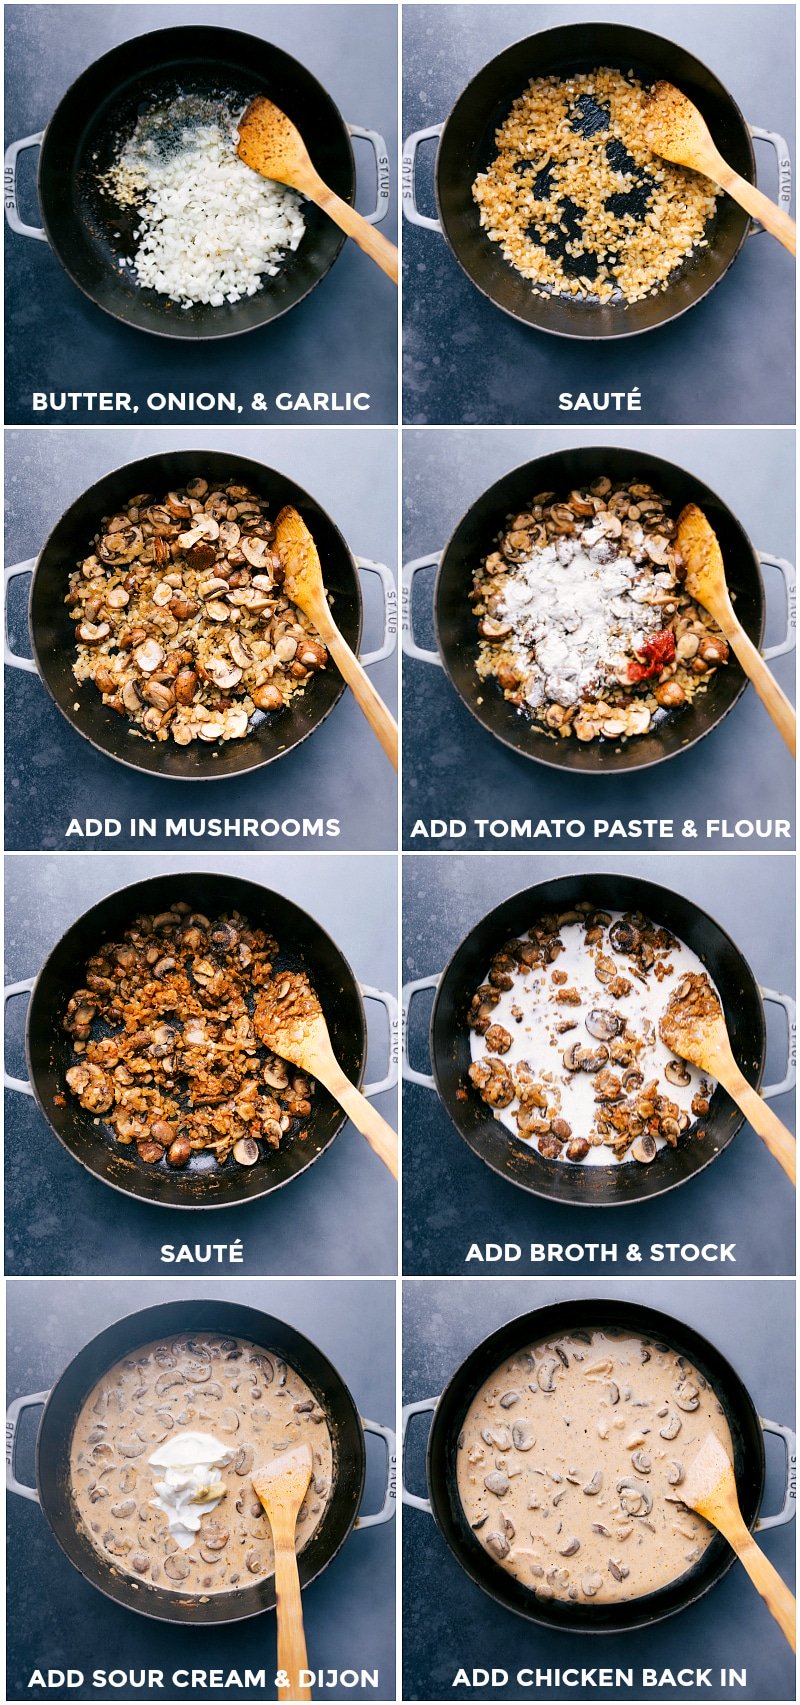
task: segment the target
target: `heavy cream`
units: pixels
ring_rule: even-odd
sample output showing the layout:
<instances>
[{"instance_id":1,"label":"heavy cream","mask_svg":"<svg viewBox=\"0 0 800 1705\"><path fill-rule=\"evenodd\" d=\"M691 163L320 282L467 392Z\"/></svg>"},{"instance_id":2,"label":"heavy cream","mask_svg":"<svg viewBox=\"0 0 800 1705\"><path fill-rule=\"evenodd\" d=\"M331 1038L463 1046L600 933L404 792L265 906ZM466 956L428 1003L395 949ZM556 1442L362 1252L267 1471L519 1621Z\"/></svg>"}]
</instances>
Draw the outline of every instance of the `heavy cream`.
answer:
<instances>
[{"instance_id":1,"label":"heavy cream","mask_svg":"<svg viewBox=\"0 0 800 1705\"><path fill-rule=\"evenodd\" d=\"M170 1438L148 1458L151 1468L165 1470L164 1479L155 1482L156 1497L150 1501L152 1506L165 1514L172 1535L182 1550L189 1550L201 1528L202 1518L216 1509L227 1491L220 1469L230 1464L235 1453L223 1446L210 1434L188 1431Z\"/></svg>"}]
</instances>

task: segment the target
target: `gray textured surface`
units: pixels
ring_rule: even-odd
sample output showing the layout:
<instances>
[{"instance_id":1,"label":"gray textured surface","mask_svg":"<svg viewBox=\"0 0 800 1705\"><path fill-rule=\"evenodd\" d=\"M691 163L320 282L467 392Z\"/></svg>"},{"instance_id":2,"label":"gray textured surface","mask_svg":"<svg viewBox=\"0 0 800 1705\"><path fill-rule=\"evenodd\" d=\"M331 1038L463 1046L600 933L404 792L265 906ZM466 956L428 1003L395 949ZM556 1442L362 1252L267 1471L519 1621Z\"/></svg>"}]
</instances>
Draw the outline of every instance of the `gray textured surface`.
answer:
<instances>
[{"instance_id":1,"label":"gray textured surface","mask_svg":"<svg viewBox=\"0 0 800 1705\"><path fill-rule=\"evenodd\" d=\"M243 336L206 343L176 342L136 331L107 316L80 293L46 244L8 233L6 256L8 321L13 340L7 367L7 418L16 423L41 423L43 416L32 412L32 390L129 390L143 408L149 391L236 391L246 419L261 419L250 407L254 392L309 391L370 392L371 413L355 417L375 423L396 421L396 295L390 281L351 244L345 246L334 267L309 298L281 320ZM45 128L63 94L79 74L113 46L151 31L186 23L224 26L272 42L303 63L325 88L346 120L384 134L392 174L392 206L381 228L390 240L396 239L396 11L392 5L339 6L241 5L78 5L15 5L6 18L6 139L10 142ZM375 206L375 166L370 148L357 142L358 209L367 213ZM35 150L21 158L21 213L36 225ZM313 416L288 414L278 417L291 425ZM342 415L316 416L334 425ZM103 415L124 424L127 415ZM172 422L192 415L173 412Z\"/></svg>"},{"instance_id":2,"label":"gray textured surface","mask_svg":"<svg viewBox=\"0 0 800 1705\"><path fill-rule=\"evenodd\" d=\"M479 294L460 268L442 235L404 224L404 419L411 424L446 422L544 423L569 419L557 410L561 391L642 390L640 422L783 423L794 420L793 324L794 274L790 256L765 235L752 239L717 289L681 320L641 337L596 344L537 333L511 319ZM714 72L752 124L781 132L793 147L794 8L787 5L649 5L645 7L607 4L602 20L634 25L683 45ZM444 121L472 76L507 46L552 26L598 18L592 5L479 5L409 6L404 19L404 135ZM418 206L432 214L434 143L425 143L419 153ZM759 184L771 198L777 194L775 157L766 144L757 144Z\"/></svg>"},{"instance_id":3,"label":"gray textured surface","mask_svg":"<svg viewBox=\"0 0 800 1705\"><path fill-rule=\"evenodd\" d=\"M275 818L339 818L342 833L327 845L343 850L392 848L396 845L396 780L352 695L347 691L328 720L302 745L269 767L240 778L210 783L172 784L129 769L99 753L67 723L36 676L6 668L6 844L13 849L73 849L81 843L64 839L71 817L116 816L126 825L132 815ZM6 432L6 563L15 563L37 555L68 504L109 470L147 455L178 448L226 449L287 473L325 508L342 531L353 554L385 562L396 573L396 435L389 430L361 433L345 428L332 435L313 428L287 436L278 429L198 430L139 429ZM383 596L375 575L361 574L365 613L363 650L378 648L383 636ZM29 580L23 577L12 586L10 634L15 650L30 656L26 616ZM397 702L397 653L368 671L376 687L393 710ZM262 840L262 847L302 850L301 840L280 835ZM125 834L106 843L113 850L127 844ZM209 836L192 841L192 846L215 844ZM175 846L161 835L154 844Z\"/></svg>"},{"instance_id":4,"label":"gray textured surface","mask_svg":"<svg viewBox=\"0 0 800 1705\"><path fill-rule=\"evenodd\" d=\"M593 846L591 818L673 817L678 827L690 816L702 829L695 845L705 845L705 819L794 820L794 765L752 688L748 688L728 719L691 750L657 767L627 776L579 778L535 764L502 746L464 708L444 671L404 656L404 845L424 851L425 841L409 839L415 820L433 818L588 818L590 833L580 846ZM554 435L541 430L404 432L404 559L408 561L443 548L460 519L485 490L510 469L558 449L591 442L639 448L692 471L727 503L757 549L795 560L795 445L790 431L638 430L623 427L595 433L571 428ZM435 570L422 570L415 579L414 626L419 645L433 647L432 606ZM776 570L766 568L767 644L782 639L786 621L783 585ZM787 694L794 691L796 657L788 655L770 666ZM436 841L435 846L483 847L473 830L463 841Z\"/></svg>"},{"instance_id":5,"label":"gray textured surface","mask_svg":"<svg viewBox=\"0 0 800 1705\"><path fill-rule=\"evenodd\" d=\"M244 1243L244 1264L234 1270L244 1274L393 1274L396 1270L396 1185L352 1125L346 1124L329 1150L288 1186L259 1201L213 1212L158 1209L110 1188L79 1166L53 1135L32 1098L6 1092L6 1270L13 1274L165 1274L159 1257L162 1244ZM139 855L136 859L104 855L91 860L21 856L6 858L6 946L8 982L35 976L67 927L106 894L169 869L221 871L263 884L295 901L330 933L360 982L396 993L396 866L393 858L250 856L194 856L190 858ZM387 1025L381 1007L367 1002L370 1043L366 1079L379 1082L388 1067ZM23 1043L27 998L10 1003L6 1028L6 1059L12 1074L24 1075ZM375 1106L397 1128L397 1090L376 1097ZM165 1269L185 1276L186 1265Z\"/></svg>"},{"instance_id":6,"label":"gray textured surface","mask_svg":"<svg viewBox=\"0 0 800 1705\"><path fill-rule=\"evenodd\" d=\"M716 1267L678 1261L675 1271L686 1273L783 1274L794 1270L794 1196L788 1179L747 1124L716 1162L678 1189L646 1203L610 1209L574 1209L527 1194L493 1173L462 1141L434 1090L403 1084L404 1141L403 1271L410 1274L486 1272L465 1262L472 1241L521 1244L523 1261L489 1270L503 1272L559 1271L556 1265L530 1265L530 1243L618 1243L618 1260L602 1264L586 1255L568 1269L602 1278L606 1272L631 1272L625 1251L634 1240L646 1257L637 1270L659 1273L649 1254L652 1242L735 1243L735 1266ZM462 940L504 897L573 870L619 870L675 890L692 900L728 930L760 983L794 995L793 858L761 856L667 857L653 854L593 860L552 856L404 858L404 981L441 972ZM432 995L422 993L413 1000L410 1036L412 1065L429 1071L427 1035ZM786 1027L782 1015L767 1007L768 1047L765 1083L781 1081L786 1065ZM778 1116L792 1128L795 1098L790 1093L772 1102Z\"/></svg>"},{"instance_id":7,"label":"gray textured surface","mask_svg":"<svg viewBox=\"0 0 800 1705\"><path fill-rule=\"evenodd\" d=\"M761 1701L794 1699L794 1663L787 1643L736 1563L706 1599L659 1624L623 1635L571 1637L529 1623L497 1605L470 1580L452 1556L431 1517L408 1508L403 1512L404 1644L404 1699L470 1699L478 1695L452 1682L459 1667L502 1665L513 1676L518 1668L621 1666L634 1668L634 1687L622 1691L628 1697L687 1700L721 1696L720 1669L730 1667L747 1670L747 1686L735 1688L738 1697ZM645 1288L630 1280L614 1286L614 1295L662 1311L700 1332L732 1363L761 1414L791 1426L794 1411L793 1288L790 1284L649 1283ZM527 1284L421 1282L405 1288L403 1342L405 1403L437 1396L472 1349L502 1323L528 1311L586 1291L587 1286L541 1281ZM786 1582L792 1583L795 1531L788 1525L764 1536L764 1550ZM643 1690L635 1684L645 1666L658 1672L711 1668L711 1682L694 1687L664 1684ZM430 1421L425 1416L413 1422L405 1481L416 1493L424 1490L423 1447ZM781 1447L772 1441L767 1446L767 1484L762 1508L768 1513L781 1506L783 1485ZM480 1698L577 1698L580 1689L556 1686L522 1690L481 1686ZM586 1697L619 1700L620 1691L594 1680Z\"/></svg>"},{"instance_id":8,"label":"gray textured surface","mask_svg":"<svg viewBox=\"0 0 800 1705\"><path fill-rule=\"evenodd\" d=\"M8 1285L8 1389L10 1397L48 1389L81 1347L113 1321L162 1301L206 1296L244 1302L293 1325L321 1349L344 1380L361 1414L390 1427L395 1413L394 1290L390 1284L237 1283L76 1283L68 1287L49 1282ZM70 1699L99 1698L89 1679L94 1668L164 1669L166 1686L113 1689L114 1699L173 1699L183 1695L169 1684L174 1668L275 1670L275 1617L270 1613L214 1630L147 1622L108 1600L84 1581L62 1554L36 1504L9 1497L9 1535L16 1562L9 1606L8 1698L42 1697L27 1687L33 1667L78 1667L88 1675L85 1686L69 1690ZM394 1528L391 1524L351 1535L341 1553L304 1594L304 1618L311 1666L379 1668L381 1689L326 1687L326 1698L394 1697ZM367 1442L368 1470L363 1509L374 1511L382 1504L386 1460L380 1440ZM26 1419L17 1461L21 1480L33 1483L32 1447L37 1411ZM185 1695L216 1700L264 1699L259 1688L211 1689Z\"/></svg>"}]
</instances>

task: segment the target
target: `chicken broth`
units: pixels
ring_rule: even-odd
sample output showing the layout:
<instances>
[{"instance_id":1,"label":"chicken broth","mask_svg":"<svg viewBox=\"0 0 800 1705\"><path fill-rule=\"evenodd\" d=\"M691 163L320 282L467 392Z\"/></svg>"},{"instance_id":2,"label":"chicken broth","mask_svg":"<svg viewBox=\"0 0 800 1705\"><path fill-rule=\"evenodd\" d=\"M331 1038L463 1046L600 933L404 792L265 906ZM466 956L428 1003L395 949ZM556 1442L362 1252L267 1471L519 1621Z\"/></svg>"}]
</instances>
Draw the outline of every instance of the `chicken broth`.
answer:
<instances>
[{"instance_id":1,"label":"chicken broth","mask_svg":"<svg viewBox=\"0 0 800 1705\"><path fill-rule=\"evenodd\" d=\"M711 1526L680 1502L680 1490L687 1468L710 1430L733 1461L733 1442L722 1405L704 1377L681 1354L636 1336L596 1330L571 1332L523 1350L499 1367L471 1401L458 1442L457 1477L459 1497L468 1523L488 1555L543 1600L619 1602L656 1591L683 1575L699 1560L714 1536Z\"/></svg>"},{"instance_id":2,"label":"chicken broth","mask_svg":"<svg viewBox=\"0 0 800 1705\"><path fill-rule=\"evenodd\" d=\"M92 1389L78 1416L71 1443L70 1468L71 1492L79 1523L110 1568L169 1590L205 1595L243 1588L274 1574L274 1554L270 1525L252 1487L252 1475L269 1461L301 1443L310 1445L313 1463L312 1479L297 1521L296 1550L301 1551L319 1525L331 1495L334 1454L325 1415L305 1381L280 1358L245 1340L202 1333L146 1345L110 1368Z\"/></svg>"},{"instance_id":3,"label":"chicken broth","mask_svg":"<svg viewBox=\"0 0 800 1705\"><path fill-rule=\"evenodd\" d=\"M685 1132L700 1141L714 1086L708 1077L675 1056L659 1037L659 1024L672 994L687 974L704 976L718 1003L716 992L698 956L671 933L637 913L599 911L582 902L575 909L540 919L522 940L507 943L494 958L470 1006L470 1081L506 1128L549 1159L607 1165L624 1160L648 1164L664 1146L675 1147Z\"/></svg>"}]
</instances>

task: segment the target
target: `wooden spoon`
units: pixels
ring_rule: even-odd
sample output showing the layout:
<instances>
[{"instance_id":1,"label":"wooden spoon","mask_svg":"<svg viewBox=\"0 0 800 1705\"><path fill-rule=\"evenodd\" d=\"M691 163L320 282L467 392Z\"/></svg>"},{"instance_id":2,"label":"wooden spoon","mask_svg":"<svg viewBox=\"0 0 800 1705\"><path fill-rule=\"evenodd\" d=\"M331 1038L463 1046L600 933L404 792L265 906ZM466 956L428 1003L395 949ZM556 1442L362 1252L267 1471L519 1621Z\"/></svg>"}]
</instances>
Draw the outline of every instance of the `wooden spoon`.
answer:
<instances>
[{"instance_id":1,"label":"wooden spoon","mask_svg":"<svg viewBox=\"0 0 800 1705\"><path fill-rule=\"evenodd\" d=\"M693 1509L722 1533L738 1557L792 1649L796 1650L796 1602L790 1590L758 1545L744 1522L740 1509L733 1467L722 1444L714 1434L709 1432L696 1456L689 1466L678 1495L684 1504Z\"/></svg>"},{"instance_id":2,"label":"wooden spoon","mask_svg":"<svg viewBox=\"0 0 800 1705\"><path fill-rule=\"evenodd\" d=\"M645 98L645 141L655 153L671 162L700 172L723 189L794 255L796 251L796 226L790 216L728 165L717 150L703 117L688 97L667 81L656 82Z\"/></svg>"},{"instance_id":3,"label":"wooden spoon","mask_svg":"<svg viewBox=\"0 0 800 1705\"><path fill-rule=\"evenodd\" d=\"M245 164L262 176L299 190L323 210L397 285L398 279L398 250L361 215L327 186L313 165L302 137L294 124L282 110L266 97L259 95L250 103L239 124L238 154Z\"/></svg>"},{"instance_id":4,"label":"wooden spoon","mask_svg":"<svg viewBox=\"0 0 800 1705\"><path fill-rule=\"evenodd\" d=\"M721 1007L705 973L688 973L678 984L659 1023L660 1040L675 1054L720 1082L794 1184L796 1180L796 1143L792 1135L747 1081L735 1061Z\"/></svg>"},{"instance_id":5,"label":"wooden spoon","mask_svg":"<svg viewBox=\"0 0 800 1705\"><path fill-rule=\"evenodd\" d=\"M345 641L331 614L323 581L321 565L313 537L298 511L290 505L279 511L272 544L282 559L285 572L283 591L313 623L393 766L398 769L398 731L397 726L359 661Z\"/></svg>"},{"instance_id":6,"label":"wooden spoon","mask_svg":"<svg viewBox=\"0 0 800 1705\"><path fill-rule=\"evenodd\" d=\"M254 1028L260 1041L280 1057L323 1083L396 1179L398 1175L398 1138L388 1124L349 1080L335 1058L326 1023L317 997L303 972L290 972L273 979L261 991L253 1016Z\"/></svg>"},{"instance_id":7,"label":"wooden spoon","mask_svg":"<svg viewBox=\"0 0 800 1705\"><path fill-rule=\"evenodd\" d=\"M310 1445L303 1444L273 1459L253 1474L252 1485L269 1520L274 1544L276 1597L278 1666L289 1677L289 1689L280 1696L288 1701L309 1701L312 1696L308 1685L299 1681L300 1673L308 1668L300 1585L295 1546L297 1517L311 1480L313 1461Z\"/></svg>"},{"instance_id":8,"label":"wooden spoon","mask_svg":"<svg viewBox=\"0 0 800 1705\"><path fill-rule=\"evenodd\" d=\"M685 586L690 595L710 613L720 628L793 756L796 749L796 716L792 705L775 680L757 649L745 632L734 611L727 586L722 555L718 540L707 518L699 507L691 503L685 506L678 519L676 545L687 568Z\"/></svg>"}]
</instances>

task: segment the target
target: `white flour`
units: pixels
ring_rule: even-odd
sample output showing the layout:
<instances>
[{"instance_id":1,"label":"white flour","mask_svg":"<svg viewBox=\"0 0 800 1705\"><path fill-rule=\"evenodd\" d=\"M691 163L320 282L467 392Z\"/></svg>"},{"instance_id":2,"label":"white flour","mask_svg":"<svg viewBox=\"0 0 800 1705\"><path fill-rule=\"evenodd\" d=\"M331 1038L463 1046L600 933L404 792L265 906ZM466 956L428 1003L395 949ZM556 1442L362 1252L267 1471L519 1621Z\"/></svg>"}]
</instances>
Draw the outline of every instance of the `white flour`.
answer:
<instances>
[{"instance_id":1,"label":"white flour","mask_svg":"<svg viewBox=\"0 0 800 1705\"><path fill-rule=\"evenodd\" d=\"M663 627L659 597L676 586L670 573L657 573L623 554L616 555L616 544L605 538L599 527L585 527L578 537L565 536L543 547L536 547L528 557L509 567L496 616L512 622L513 630L507 649L528 675L526 698L532 709L549 700L566 708L582 701L590 693L613 681L629 684L627 668L632 652L640 649L647 635Z\"/></svg>"}]
</instances>

